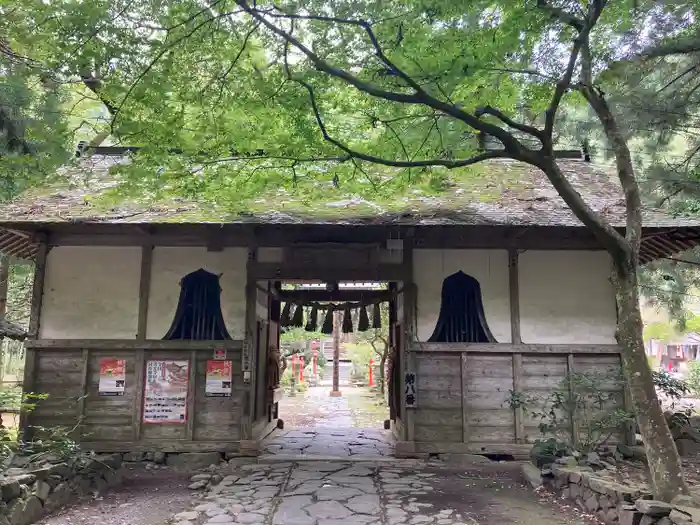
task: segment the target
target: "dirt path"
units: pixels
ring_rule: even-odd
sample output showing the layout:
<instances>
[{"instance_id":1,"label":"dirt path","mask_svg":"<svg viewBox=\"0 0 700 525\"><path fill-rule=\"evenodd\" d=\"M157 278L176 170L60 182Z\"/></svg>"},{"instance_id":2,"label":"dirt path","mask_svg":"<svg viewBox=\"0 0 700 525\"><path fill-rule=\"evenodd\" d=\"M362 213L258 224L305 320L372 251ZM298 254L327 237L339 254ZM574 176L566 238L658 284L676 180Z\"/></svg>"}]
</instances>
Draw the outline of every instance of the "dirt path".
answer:
<instances>
[{"instance_id":1,"label":"dirt path","mask_svg":"<svg viewBox=\"0 0 700 525\"><path fill-rule=\"evenodd\" d=\"M591 525L597 522L546 495L536 495L520 482L517 464L493 464L456 470L415 461L397 460L379 464L338 461L328 462L315 461L296 463L270 462L221 467L220 473L228 482L213 486L211 492L194 494L186 489L187 475L166 470L150 471L132 470L123 488L101 499L89 501L43 520L40 525L163 525L170 523L197 525L207 523L208 517L220 515L216 523L258 523L320 525L343 522L373 525L401 525L405 524L438 525ZM174 517L186 509L197 518Z\"/></svg>"},{"instance_id":2,"label":"dirt path","mask_svg":"<svg viewBox=\"0 0 700 525\"><path fill-rule=\"evenodd\" d=\"M161 525L174 514L185 509L191 503L192 493L187 488L189 475L164 469L151 471L139 468L129 470L122 487L111 491L103 497L87 499L74 507L61 511L40 521L39 525Z\"/></svg>"}]
</instances>

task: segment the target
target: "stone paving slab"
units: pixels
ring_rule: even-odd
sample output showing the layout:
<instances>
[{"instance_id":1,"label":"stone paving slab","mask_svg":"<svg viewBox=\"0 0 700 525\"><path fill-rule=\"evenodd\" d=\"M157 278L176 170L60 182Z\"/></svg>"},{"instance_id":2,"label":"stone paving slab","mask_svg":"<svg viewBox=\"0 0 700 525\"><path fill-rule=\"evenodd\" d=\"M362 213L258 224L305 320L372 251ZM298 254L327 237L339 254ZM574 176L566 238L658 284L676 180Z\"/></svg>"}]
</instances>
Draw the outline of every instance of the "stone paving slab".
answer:
<instances>
[{"instance_id":1,"label":"stone paving slab","mask_svg":"<svg viewBox=\"0 0 700 525\"><path fill-rule=\"evenodd\" d=\"M321 456L337 458L374 457L392 457L394 453L394 440L390 430L348 428L344 429L330 429L316 428L308 429L276 430L261 443L261 450L262 456L311 456L315 458Z\"/></svg>"},{"instance_id":2,"label":"stone paving slab","mask_svg":"<svg viewBox=\"0 0 700 525\"><path fill-rule=\"evenodd\" d=\"M190 510L173 517L172 523L179 525L496 525L518 524L533 525L585 525L586 520L539 502L513 474L493 471L474 470L465 475L445 470L425 462L397 460L393 463L361 463L337 461L323 461L263 463L259 462L224 466L217 474L208 473L219 481L200 494L201 501Z\"/></svg>"}]
</instances>

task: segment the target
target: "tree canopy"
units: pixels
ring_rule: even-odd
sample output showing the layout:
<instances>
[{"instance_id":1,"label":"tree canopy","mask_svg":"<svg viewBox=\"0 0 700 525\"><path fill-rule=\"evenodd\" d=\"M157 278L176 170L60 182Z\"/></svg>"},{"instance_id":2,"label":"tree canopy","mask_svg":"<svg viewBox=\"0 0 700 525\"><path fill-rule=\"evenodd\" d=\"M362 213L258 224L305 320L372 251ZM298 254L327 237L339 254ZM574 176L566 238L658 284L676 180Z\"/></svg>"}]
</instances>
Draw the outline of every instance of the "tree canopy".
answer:
<instances>
[{"instance_id":1,"label":"tree canopy","mask_svg":"<svg viewBox=\"0 0 700 525\"><path fill-rule=\"evenodd\" d=\"M544 116L571 50L570 44L586 5L575 2L444 2L440 1L247 3L227 0L152 2L127 0L47 3L36 0L28 2L8 1L1 7L5 62L22 69L24 82L34 81L34 103L47 96L61 97L63 111L54 111L54 121L66 127L49 134L69 150L75 145L75 129L87 140L109 133L109 141L143 147L138 163L123 171L131 194L168 192L200 199L239 200L282 186L313 194L341 185L345 192L363 195L391 194L425 179L439 192L446 170L505 154L481 151L480 135L486 134L521 157L541 146L534 125L544 125L556 142L572 138ZM692 35L693 2L621 2L602 9L590 39L591 74L614 71L607 66L638 57L663 37ZM581 94L566 87L556 94L573 111L586 105ZM101 102L105 111L95 111L94 102ZM609 76L614 83L621 77L616 73ZM168 155L174 147L183 154Z\"/></svg>"}]
</instances>

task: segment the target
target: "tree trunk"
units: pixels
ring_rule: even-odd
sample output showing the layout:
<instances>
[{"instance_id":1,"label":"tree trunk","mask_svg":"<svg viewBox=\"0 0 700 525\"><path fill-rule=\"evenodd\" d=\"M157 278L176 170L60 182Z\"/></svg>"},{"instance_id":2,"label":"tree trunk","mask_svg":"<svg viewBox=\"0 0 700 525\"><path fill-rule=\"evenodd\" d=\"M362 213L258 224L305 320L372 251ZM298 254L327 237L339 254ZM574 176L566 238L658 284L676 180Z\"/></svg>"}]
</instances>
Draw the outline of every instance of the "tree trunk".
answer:
<instances>
[{"instance_id":1,"label":"tree trunk","mask_svg":"<svg viewBox=\"0 0 700 525\"><path fill-rule=\"evenodd\" d=\"M618 318L616 338L621 348L623 367L628 384L638 424L644 441L650 474L652 490L656 499L669 502L680 493L688 494L689 490L684 480L680 458L657 396L644 348L642 333L643 327L639 303L636 256L624 261L616 261L613 277L616 293Z\"/></svg>"}]
</instances>

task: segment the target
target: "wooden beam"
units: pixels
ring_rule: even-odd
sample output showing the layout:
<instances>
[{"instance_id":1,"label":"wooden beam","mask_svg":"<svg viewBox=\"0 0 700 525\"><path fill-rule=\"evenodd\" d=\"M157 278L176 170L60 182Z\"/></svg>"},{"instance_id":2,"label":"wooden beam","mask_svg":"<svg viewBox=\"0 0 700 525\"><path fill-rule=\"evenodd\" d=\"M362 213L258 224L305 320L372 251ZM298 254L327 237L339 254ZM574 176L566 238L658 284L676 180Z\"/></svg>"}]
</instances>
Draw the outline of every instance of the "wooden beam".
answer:
<instances>
[{"instance_id":1,"label":"wooden beam","mask_svg":"<svg viewBox=\"0 0 700 525\"><path fill-rule=\"evenodd\" d=\"M569 345L563 344L518 344L496 343L422 343L415 343L409 350L413 352L450 353L457 352L476 353L494 353L511 354L515 353L526 354L620 354L619 346L612 344L607 345L603 344L573 344Z\"/></svg>"},{"instance_id":2,"label":"wooden beam","mask_svg":"<svg viewBox=\"0 0 700 525\"><path fill-rule=\"evenodd\" d=\"M152 272L153 248L153 244L145 244L142 248L140 275L138 311L138 321L136 338L142 341L147 339L147 331L148 313Z\"/></svg>"},{"instance_id":3,"label":"wooden beam","mask_svg":"<svg viewBox=\"0 0 700 525\"><path fill-rule=\"evenodd\" d=\"M518 258L518 251L514 249L508 250L509 272L509 292L511 327L511 343L518 344L522 342L521 338L520 323L520 316L519 281Z\"/></svg>"},{"instance_id":4,"label":"wooden beam","mask_svg":"<svg viewBox=\"0 0 700 525\"><path fill-rule=\"evenodd\" d=\"M38 339L24 342L27 348L38 349L53 349L60 350L89 348L95 350L204 350L225 349L234 351L242 349L243 340L202 341L194 340L147 340L143 341L120 339Z\"/></svg>"},{"instance_id":5,"label":"wooden beam","mask_svg":"<svg viewBox=\"0 0 700 525\"><path fill-rule=\"evenodd\" d=\"M239 440L233 440L229 441L225 440L197 441L175 440L151 439L152 440L132 441L99 441L95 442L85 441L80 444L82 449L98 452L106 452L110 453L119 452L153 452L160 451L168 453L197 452L230 452L238 450L240 442Z\"/></svg>"},{"instance_id":6,"label":"wooden beam","mask_svg":"<svg viewBox=\"0 0 700 525\"><path fill-rule=\"evenodd\" d=\"M302 266L280 263L257 263L253 271L253 277L257 280L292 280L297 279L327 281L336 281L340 280L349 281L398 281L404 278L402 265L382 264L373 267L365 265L341 267L323 268L307 265Z\"/></svg>"},{"instance_id":7,"label":"wooden beam","mask_svg":"<svg viewBox=\"0 0 700 525\"><path fill-rule=\"evenodd\" d=\"M34 393L38 364L38 352L27 345L33 340L37 339L39 335L41 310L45 283L46 267L49 249L46 239L46 235L42 233L39 237L39 245L36 258L30 315L28 338L25 342L25 363L23 379L23 394ZM32 430L30 424L30 413L23 409L20 414L19 427L23 439L30 440L32 436Z\"/></svg>"},{"instance_id":8,"label":"wooden beam","mask_svg":"<svg viewBox=\"0 0 700 525\"><path fill-rule=\"evenodd\" d=\"M392 296L391 292L387 290L348 290L340 289L335 291L319 290L284 290L278 293L279 297L282 301L303 302L341 302L384 301L389 300Z\"/></svg>"},{"instance_id":9,"label":"wooden beam","mask_svg":"<svg viewBox=\"0 0 700 525\"><path fill-rule=\"evenodd\" d=\"M407 235L409 227L393 225L365 225L353 226L330 224L150 224L150 235L132 225L107 223L73 224L61 223L42 225L0 223L0 227L9 226L32 233L38 226L51 229L49 240L51 245L72 246L141 246L145 242L150 242L157 246L193 246L210 247L217 250L227 247L246 247L254 242L261 247L286 247L296 245L319 246L321 250L324 245L383 245L391 235ZM599 242L585 227L565 226L452 225L412 226L415 234L414 247L421 249L505 249L512 248L536 250L604 250Z\"/></svg>"}]
</instances>

